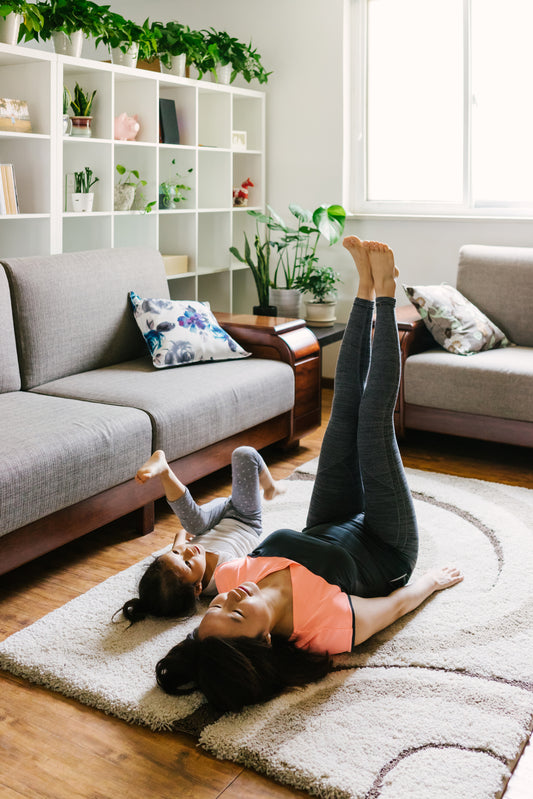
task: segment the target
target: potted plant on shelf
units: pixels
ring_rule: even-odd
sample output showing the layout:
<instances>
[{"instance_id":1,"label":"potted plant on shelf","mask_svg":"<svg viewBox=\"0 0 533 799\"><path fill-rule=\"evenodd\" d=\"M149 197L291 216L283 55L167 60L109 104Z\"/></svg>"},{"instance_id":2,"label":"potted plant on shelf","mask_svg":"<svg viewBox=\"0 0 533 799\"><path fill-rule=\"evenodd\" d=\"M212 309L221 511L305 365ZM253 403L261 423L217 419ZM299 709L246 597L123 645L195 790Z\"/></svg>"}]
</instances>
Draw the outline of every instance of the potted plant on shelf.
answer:
<instances>
[{"instance_id":1,"label":"potted plant on shelf","mask_svg":"<svg viewBox=\"0 0 533 799\"><path fill-rule=\"evenodd\" d=\"M121 164L117 164L116 169L120 177L114 188L114 211L128 211L132 210L134 204L138 204L142 206L135 210L142 210L149 213L157 202L155 200L150 202L145 203L145 199L142 190L147 184L147 181L140 178L139 170L129 170Z\"/></svg>"},{"instance_id":2,"label":"potted plant on shelf","mask_svg":"<svg viewBox=\"0 0 533 799\"><path fill-rule=\"evenodd\" d=\"M177 179L173 179L161 182L159 188L159 209L169 209L176 208L179 203L187 199L185 192L190 191L192 187L180 182L185 176L177 172L175 174ZM193 167L187 169L185 174L189 174L193 172ZM176 161L174 157L171 162L175 167Z\"/></svg>"},{"instance_id":3,"label":"potted plant on shelf","mask_svg":"<svg viewBox=\"0 0 533 799\"><path fill-rule=\"evenodd\" d=\"M153 22L151 26L159 31L157 46L157 53L160 63L160 71L183 77L188 75L188 67L199 59L204 49L203 34L199 31L191 30L189 26L175 21L170 21L166 23Z\"/></svg>"},{"instance_id":4,"label":"potted plant on shelf","mask_svg":"<svg viewBox=\"0 0 533 799\"><path fill-rule=\"evenodd\" d=\"M43 23L43 17L36 3L31 3L24 0L0 0L0 42L11 45L15 45L23 37L25 30L38 33ZM20 29L22 24L24 24L24 29Z\"/></svg>"},{"instance_id":5,"label":"potted plant on shelf","mask_svg":"<svg viewBox=\"0 0 533 799\"><path fill-rule=\"evenodd\" d=\"M147 18L141 26L117 13L106 11L103 17L103 29L96 39L96 44L103 43L109 47L112 63L135 68L138 59L148 61L152 60L157 54L157 46L160 36L157 27L151 25Z\"/></svg>"},{"instance_id":6,"label":"potted plant on shelf","mask_svg":"<svg viewBox=\"0 0 533 799\"><path fill-rule=\"evenodd\" d=\"M332 326L336 320L337 289L335 284L342 282L338 273L330 266L325 266L311 263L306 271L297 278L296 287L309 295L310 299L304 298L306 309L305 319L311 326L324 327Z\"/></svg>"},{"instance_id":7,"label":"potted plant on shelf","mask_svg":"<svg viewBox=\"0 0 533 799\"><path fill-rule=\"evenodd\" d=\"M274 270L270 295L271 303L277 306L279 315L298 318L301 298L301 292L298 286L298 280L312 265L318 263L317 248L321 236L331 245L338 241L344 229L346 213L343 207L337 204L320 206L312 212L291 203L288 208L297 221L297 227L289 227L277 213L268 205L268 215L250 209L249 214L268 227L277 236L271 240L271 246L276 250L278 258Z\"/></svg>"},{"instance_id":8,"label":"potted plant on shelf","mask_svg":"<svg viewBox=\"0 0 533 799\"><path fill-rule=\"evenodd\" d=\"M96 37L103 32L103 17L109 6L101 6L91 0L49 0L49 2L40 2L36 4L43 20L39 30L35 26L29 27L23 22L21 29L25 41L39 38L44 41L52 38L56 53L78 57L82 54L83 36Z\"/></svg>"},{"instance_id":9,"label":"potted plant on shelf","mask_svg":"<svg viewBox=\"0 0 533 799\"><path fill-rule=\"evenodd\" d=\"M259 55L251 44L247 45L223 31L216 31L213 27L200 32L204 35L204 55L196 65L201 76L208 71L212 73L215 81L225 84L231 84L238 74L242 74L249 83L255 77L262 82L266 82L270 73L266 72L262 66Z\"/></svg>"},{"instance_id":10,"label":"potted plant on shelf","mask_svg":"<svg viewBox=\"0 0 533 799\"><path fill-rule=\"evenodd\" d=\"M70 95L68 88L64 87L70 98L70 107L74 113L71 117L72 128L71 132L73 136L80 136L91 137L92 133L91 124L93 118L91 114L93 101L96 94L96 90L91 91L83 89L76 81L74 92L74 96Z\"/></svg>"},{"instance_id":11,"label":"potted plant on shelf","mask_svg":"<svg viewBox=\"0 0 533 799\"><path fill-rule=\"evenodd\" d=\"M246 232L244 234L244 256L239 252L235 246L230 247L230 251L237 260L248 265L252 272L258 296L259 305L253 307L254 315L277 316L277 307L270 304L270 250L271 246L270 235L270 229L265 225L265 236L262 242L259 226L259 220L256 216L256 233L254 239L254 244L256 256L256 262L252 259L251 249Z\"/></svg>"},{"instance_id":12,"label":"potted plant on shelf","mask_svg":"<svg viewBox=\"0 0 533 799\"><path fill-rule=\"evenodd\" d=\"M74 212L88 212L92 211L94 198L94 193L90 191L91 187L100 179L93 175L93 171L86 166L83 171L74 173L75 187L76 191L71 195L72 207Z\"/></svg>"}]
</instances>

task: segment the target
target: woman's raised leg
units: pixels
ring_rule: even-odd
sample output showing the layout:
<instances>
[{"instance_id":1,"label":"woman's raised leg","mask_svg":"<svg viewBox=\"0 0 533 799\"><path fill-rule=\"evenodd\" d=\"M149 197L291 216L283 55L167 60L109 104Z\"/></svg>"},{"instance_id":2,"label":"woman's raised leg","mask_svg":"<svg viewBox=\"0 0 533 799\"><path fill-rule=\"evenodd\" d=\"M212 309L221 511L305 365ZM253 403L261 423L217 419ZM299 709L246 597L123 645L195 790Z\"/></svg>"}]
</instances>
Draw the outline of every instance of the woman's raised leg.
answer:
<instances>
[{"instance_id":1,"label":"woman's raised leg","mask_svg":"<svg viewBox=\"0 0 533 799\"><path fill-rule=\"evenodd\" d=\"M359 287L341 345L336 368L334 396L330 418L322 443L317 474L311 499L306 524L307 528L320 524L342 522L354 517L364 509L364 494L358 457L357 438L359 410L369 366L374 289L368 253L366 249L356 236L345 237L343 244L353 257L359 276Z\"/></svg>"},{"instance_id":2,"label":"woman's raised leg","mask_svg":"<svg viewBox=\"0 0 533 799\"><path fill-rule=\"evenodd\" d=\"M400 379L400 355L394 299L396 271L392 250L386 245L368 241L367 245L376 293L376 318L371 363L359 415L358 446L359 459L365 495L365 523L371 532L399 550L414 567L418 551L418 537L415 511L396 440L393 417Z\"/></svg>"}]
</instances>

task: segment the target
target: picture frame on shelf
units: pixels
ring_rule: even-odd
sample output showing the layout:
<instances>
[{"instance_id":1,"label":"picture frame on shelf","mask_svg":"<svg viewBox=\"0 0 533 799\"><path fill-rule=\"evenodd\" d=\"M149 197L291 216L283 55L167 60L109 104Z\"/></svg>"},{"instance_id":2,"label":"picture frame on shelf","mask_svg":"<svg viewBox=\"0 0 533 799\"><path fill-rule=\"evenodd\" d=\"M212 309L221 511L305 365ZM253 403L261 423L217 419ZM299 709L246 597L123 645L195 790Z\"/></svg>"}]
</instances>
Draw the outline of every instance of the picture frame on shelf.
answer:
<instances>
[{"instance_id":1,"label":"picture frame on shelf","mask_svg":"<svg viewBox=\"0 0 533 799\"><path fill-rule=\"evenodd\" d=\"M32 133L32 126L27 102L19 99L4 98L0 98L0 131L10 131L28 133Z\"/></svg>"},{"instance_id":2,"label":"picture frame on shelf","mask_svg":"<svg viewBox=\"0 0 533 799\"><path fill-rule=\"evenodd\" d=\"M232 149L236 151L247 151L247 131L233 130L232 133Z\"/></svg>"}]
</instances>

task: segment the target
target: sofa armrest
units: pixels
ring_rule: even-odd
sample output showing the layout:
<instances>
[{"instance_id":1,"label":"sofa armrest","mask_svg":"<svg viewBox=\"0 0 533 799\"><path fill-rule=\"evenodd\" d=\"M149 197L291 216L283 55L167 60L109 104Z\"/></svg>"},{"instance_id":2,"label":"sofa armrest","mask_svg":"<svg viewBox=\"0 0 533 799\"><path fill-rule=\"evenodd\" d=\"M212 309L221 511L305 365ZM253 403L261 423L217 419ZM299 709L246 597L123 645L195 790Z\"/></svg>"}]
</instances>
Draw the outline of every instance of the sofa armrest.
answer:
<instances>
[{"instance_id":1,"label":"sofa armrest","mask_svg":"<svg viewBox=\"0 0 533 799\"><path fill-rule=\"evenodd\" d=\"M218 322L235 340L255 357L278 360L289 364L293 370L295 381L295 403L292 415L290 436L286 444L293 444L303 435L308 433L320 426L321 420L321 356L318 341L313 333L306 326L304 320L215 312Z\"/></svg>"},{"instance_id":2,"label":"sofa armrest","mask_svg":"<svg viewBox=\"0 0 533 799\"><path fill-rule=\"evenodd\" d=\"M396 311L397 324L400 343L401 363L401 378L397 402L395 410L395 424L397 433L401 438L405 432L405 407L404 396L405 362L409 356L426 350L436 346L436 342L417 311L413 305L398 307Z\"/></svg>"}]
</instances>

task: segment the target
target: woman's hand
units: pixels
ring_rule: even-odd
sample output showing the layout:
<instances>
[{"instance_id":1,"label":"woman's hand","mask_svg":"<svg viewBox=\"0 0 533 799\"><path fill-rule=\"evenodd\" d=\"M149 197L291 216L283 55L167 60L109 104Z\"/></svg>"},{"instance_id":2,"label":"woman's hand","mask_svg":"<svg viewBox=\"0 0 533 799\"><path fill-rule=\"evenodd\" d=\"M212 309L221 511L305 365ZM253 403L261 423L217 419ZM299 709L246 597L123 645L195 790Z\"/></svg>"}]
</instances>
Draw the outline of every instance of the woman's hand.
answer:
<instances>
[{"instance_id":1,"label":"woman's hand","mask_svg":"<svg viewBox=\"0 0 533 799\"><path fill-rule=\"evenodd\" d=\"M435 591L442 590L452 586L462 581L464 577L460 569L454 566L443 566L445 567L431 569L426 573L435 581Z\"/></svg>"}]
</instances>

